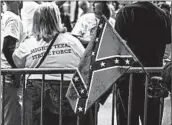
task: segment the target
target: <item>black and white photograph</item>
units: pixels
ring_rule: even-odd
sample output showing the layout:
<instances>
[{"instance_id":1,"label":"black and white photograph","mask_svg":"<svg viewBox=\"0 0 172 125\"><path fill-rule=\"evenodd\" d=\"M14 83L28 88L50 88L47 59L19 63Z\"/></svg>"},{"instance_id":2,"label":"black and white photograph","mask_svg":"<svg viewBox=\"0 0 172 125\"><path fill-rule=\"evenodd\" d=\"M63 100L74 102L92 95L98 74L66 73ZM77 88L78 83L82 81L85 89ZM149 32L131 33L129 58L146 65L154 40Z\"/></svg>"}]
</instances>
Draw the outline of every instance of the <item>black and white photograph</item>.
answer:
<instances>
[{"instance_id":1,"label":"black and white photograph","mask_svg":"<svg viewBox=\"0 0 172 125\"><path fill-rule=\"evenodd\" d=\"M171 60L172 56L172 1L147 1L141 0L125 1L121 0L115 1L95 1L91 0L71 1L51 0L43 1L28 0L17 1L1 0L1 31L0 35L1 39L1 57L0 108L0 125L172 125L172 64Z\"/></svg>"}]
</instances>

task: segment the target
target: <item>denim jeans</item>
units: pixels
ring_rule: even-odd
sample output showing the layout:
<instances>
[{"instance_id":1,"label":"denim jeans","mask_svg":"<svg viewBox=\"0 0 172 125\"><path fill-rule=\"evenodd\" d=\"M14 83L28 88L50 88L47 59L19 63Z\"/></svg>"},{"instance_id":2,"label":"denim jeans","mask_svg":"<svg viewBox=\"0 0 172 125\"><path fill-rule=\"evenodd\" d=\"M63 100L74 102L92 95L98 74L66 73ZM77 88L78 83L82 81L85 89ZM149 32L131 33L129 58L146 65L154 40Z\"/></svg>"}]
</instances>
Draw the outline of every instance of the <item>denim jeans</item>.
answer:
<instances>
[{"instance_id":1,"label":"denim jeans","mask_svg":"<svg viewBox=\"0 0 172 125\"><path fill-rule=\"evenodd\" d=\"M43 114L44 118L43 119L44 125L59 125L59 93L60 95L59 89L60 81L45 81L44 96L44 110ZM41 90L42 80L28 80L27 84L26 93L26 101L25 105L26 117L26 121L25 125L40 125L40 118L41 110L40 112L41 104ZM68 86L70 82L68 81L64 81L63 88L63 92L62 115L62 125L76 125L77 123L77 117L74 113L65 95L68 88ZM94 109L90 108L86 114L80 116L80 121L79 119L80 125L93 125L95 117L94 116Z\"/></svg>"},{"instance_id":2,"label":"denim jeans","mask_svg":"<svg viewBox=\"0 0 172 125\"><path fill-rule=\"evenodd\" d=\"M19 103L19 99L18 90L21 88L17 88L14 84L10 83L5 83L4 96L4 125L21 125L21 107ZM1 85L1 91L2 89L2 83ZM1 100L2 102L2 97Z\"/></svg>"}]
</instances>

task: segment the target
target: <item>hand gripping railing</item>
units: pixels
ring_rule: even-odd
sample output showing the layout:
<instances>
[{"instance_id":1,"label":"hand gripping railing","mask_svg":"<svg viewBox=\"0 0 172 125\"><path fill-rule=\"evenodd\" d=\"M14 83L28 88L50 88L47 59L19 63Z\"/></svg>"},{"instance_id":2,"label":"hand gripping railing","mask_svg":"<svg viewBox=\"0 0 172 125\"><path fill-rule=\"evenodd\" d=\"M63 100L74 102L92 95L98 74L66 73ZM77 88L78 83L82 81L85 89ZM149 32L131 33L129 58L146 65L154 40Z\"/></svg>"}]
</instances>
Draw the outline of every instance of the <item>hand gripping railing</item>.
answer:
<instances>
[{"instance_id":1,"label":"hand gripping railing","mask_svg":"<svg viewBox=\"0 0 172 125\"><path fill-rule=\"evenodd\" d=\"M62 93L63 83L64 79L63 78L64 74L73 74L75 71L75 69L63 69L47 68L49 69L42 68L36 69L32 68L34 69L1 69L1 75L4 77L1 77L3 82L2 83L2 100L5 100L4 99L4 94L5 76L7 74L24 74L24 78L26 74L42 74L42 80L41 99L41 125L43 125L43 117L44 97L44 86L45 74L61 74L60 94L60 98L59 119L59 125L62 125L62 106L61 108L62 102ZM129 89L128 108L128 121L127 125L131 125L131 117L132 93L132 81L133 73L144 73L141 67L134 67L132 68L131 68L126 72L130 74ZM148 98L147 94L148 88L148 80L145 81L147 81L145 85L145 93L144 112L144 125L148 124L147 123L147 112ZM115 110L116 98L115 99L116 91L116 84L114 84L113 87L112 107L112 125L116 125L114 123L115 113L114 108ZM23 97L22 104L23 102L22 109L22 119L21 124L24 125L25 121L25 110L24 106L25 102L25 97L24 99L25 93L26 84L24 81L23 86ZM162 71L162 67L145 67L145 70L149 73L159 73ZM4 125L4 102L2 101L2 125ZM76 121L78 121L77 124L79 125L79 120ZM97 124L97 121L95 121L95 124ZM96 112L95 112L96 114L98 113ZM96 102L95 104L97 104Z\"/></svg>"}]
</instances>

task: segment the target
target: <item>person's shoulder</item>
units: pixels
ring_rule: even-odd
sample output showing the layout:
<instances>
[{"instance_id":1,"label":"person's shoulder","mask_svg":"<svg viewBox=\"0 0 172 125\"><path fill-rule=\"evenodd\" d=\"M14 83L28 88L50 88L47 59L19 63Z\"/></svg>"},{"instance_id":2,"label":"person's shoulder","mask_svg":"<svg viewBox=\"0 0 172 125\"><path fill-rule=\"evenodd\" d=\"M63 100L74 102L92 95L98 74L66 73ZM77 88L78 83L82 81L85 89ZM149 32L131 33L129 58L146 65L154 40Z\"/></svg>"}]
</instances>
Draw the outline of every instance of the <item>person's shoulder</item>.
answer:
<instances>
[{"instance_id":1,"label":"person's shoulder","mask_svg":"<svg viewBox=\"0 0 172 125\"><path fill-rule=\"evenodd\" d=\"M87 13L83 15L79 18L80 22L81 22L87 25L91 23L94 23L96 19L96 17L94 13Z\"/></svg>"},{"instance_id":2,"label":"person's shoulder","mask_svg":"<svg viewBox=\"0 0 172 125\"><path fill-rule=\"evenodd\" d=\"M80 18L84 19L91 18L95 18L95 14L93 13L85 13L87 14L83 14Z\"/></svg>"},{"instance_id":3,"label":"person's shoulder","mask_svg":"<svg viewBox=\"0 0 172 125\"><path fill-rule=\"evenodd\" d=\"M8 23L12 21L15 21L16 23L21 22L21 20L19 16L12 12L8 11L6 11L3 15L3 17L2 17L5 22Z\"/></svg>"},{"instance_id":4,"label":"person's shoulder","mask_svg":"<svg viewBox=\"0 0 172 125\"><path fill-rule=\"evenodd\" d=\"M31 36L27 36L23 41L22 43L26 44L27 45L34 45L34 43L38 42L36 38L36 36L35 38L32 34Z\"/></svg>"},{"instance_id":5,"label":"person's shoulder","mask_svg":"<svg viewBox=\"0 0 172 125\"><path fill-rule=\"evenodd\" d=\"M72 40L76 38L69 32L64 32L66 33L61 33L59 34L59 38L71 39Z\"/></svg>"},{"instance_id":6,"label":"person's shoulder","mask_svg":"<svg viewBox=\"0 0 172 125\"><path fill-rule=\"evenodd\" d=\"M119 9L116 13L118 15L124 14L125 13L130 12L131 8L132 8L131 5L127 5Z\"/></svg>"},{"instance_id":7,"label":"person's shoulder","mask_svg":"<svg viewBox=\"0 0 172 125\"><path fill-rule=\"evenodd\" d=\"M59 39L63 39L64 40L65 38L65 41L71 44L76 44L79 40L70 33L68 32L64 32L66 33L60 33L59 35Z\"/></svg>"},{"instance_id":8,"label":"person's shoulder","mask_svg":"<svg viewBox=\"0 0 172 125\"><path fill-rule=\"evenodd\" d=\"M14 18L19 18L19 15L16 14L10 11L6 11L4 14L4 16Z\"/></svg>"},{"instance_id":9,"label":"person's shoulder","mask_svg":"<svg viewBox=\"0 0 172 125\"><path fill-rule=\"evenodd\" d=\"M150 4L146 2L147 3L143 2L139 2L141 1L137 2L136 2L126 5L120 9L119 10L118 12L122 12L131 11L132 9L136 9L134 10L139 9L146 9L147 4Z\"/></svg>"}]
</instances>

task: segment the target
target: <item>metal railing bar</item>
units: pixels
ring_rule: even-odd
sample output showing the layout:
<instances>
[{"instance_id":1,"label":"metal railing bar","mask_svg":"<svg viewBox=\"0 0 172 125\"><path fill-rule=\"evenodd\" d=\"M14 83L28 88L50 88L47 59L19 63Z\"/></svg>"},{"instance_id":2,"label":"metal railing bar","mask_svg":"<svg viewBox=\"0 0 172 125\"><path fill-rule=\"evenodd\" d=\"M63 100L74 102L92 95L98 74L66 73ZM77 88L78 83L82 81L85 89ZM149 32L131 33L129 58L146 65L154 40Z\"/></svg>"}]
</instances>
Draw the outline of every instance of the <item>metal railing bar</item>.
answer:
<instances>
[{"instance_id":1,"label":"metal railing bar","mask_svg":"<svg viewBox=\"0 0 172 125\"><path fill-rule=\"evenodd\" d=\"M163 112L164 104L164 98L161 97L160 100L160 104L159 111L160 109L159 114L159 125L162 125L162 120L161 120L163 116Z\"/></svg>"},{"instance_id":2,"label":"metal railing bar","mask_svg":"<svg viewBox=\"0 0 172 125\"><path fill-rule=\"evenodd\" d=\"M23 82L22 89L22 108L21 106L22 112L22 120L20 121L22 121L21 125L25 125L25 95L26 91L25 93L26 86L25 81L25 74L23 74L23 79L21 80L23 80L22 84Z\"/></svg>"},{"instance_id":3,"label":"metal railing bar","mask_svg":"<svg viewBox=\"0 0 172 125\"><path fill-rule=\"evenodd\" d=\"M68 69L64 68L66 69L58 68L41 68L37 69L35 68L18 68L16 69L1 69L1 75L8 74L62 74L60 73L67 74L73 74L75 71L75 69L71 69L71 68Z\"/></svg>"},{"instance_id":4,"label":"metal railing bar","mask_svg":"<svg viewBox=\"0 0 172 125\"><path fill-rule=\"evenodd\" d=\"M171 90L170 94L171 106L171 124L172 122L172 92L171 94L172 90L172 78L171 80ZM172 7L172 3L171 1L171 5ZM172 47L172 44L171 45ZM172 57L172 54L171 55ZM171 72L172 72L172 71L171 70Z\"/></svg>"},{"instance_id":5,"label":"metal railing bar","mask_svg":"<svg viewBox=\"0 0 172 125\"><path fill-rule=\"evenodd\" d=\"M61 77L60 88L60 100L59 104L60 102L59 113L59 125L62 125L62 107L63 93L63 79L64 75L65 74L61 73Z\"/></svg>"},{"instance_id":6,"label":"metal railing bar","mask_svg":"<svg viewBox=\"0 0 172 125\"><path fill-rule=\"evenodd\" d=\"M5 89L5 75L3 75L2 89L2 110L1 115L2 121L2 125L4 125L4 101L5 91L4 93Z\"/></svg>"},{"instance_id":7,"label":"metal railing bar","mask_svg":"<svg viewBox=\"0 0 172 125\"><path fill-rule=\"evenodd\" d=\"M66 74L64 73L72 74L74 73L76 69L66 68L68 69L64 68L66 69L58 68L41 68L37 69L33 68L18 68L16 69L1 69L1 73L2 75L4 74L8 74L6 73L10 74L12 73L13 75L13 73L17 74L15 73L24 74L62 74L60 73ZM161 72L163 68L164 67L144 67L147 72L151 72L152 73L156 72L157 74L157 72ZM141 67L132 67L125 73L145 73L143 72ZM125 68L124 68L122 69L127 69Z\"/></svg>"},{"instance_id":8,"label":"metal railing bar","mask_svg":"<svg viewBox=\"0 0 172 125\"><path fill-rule=\"evenodd\" d=\"M63 90L64 74L73 74L75 71L75 69L70 69L72 68L67 69L57 68L44 68L34 69L36 68L30 69L26 69L26 68L24 69L1 69L1 75L3 75L3 83L2 100L4 98L4 94L3 92L5 88L5 75L8 74L23 74L25 80L25 74L43 74L43 79L42 83L44 84L45 80L44 82L45 76L45 74L61 74L60 91L60 97L59 117L59 125L62 125L62 108L63 94ZM147 123L147 116L148 98L147 93L148 87L148 83L149 81L147 77L146 76L145 93L144 112L144 125L148 124ZM24 125L25 121L25 107L24 109L25 101L25 94L26 84L24 80L22 95L23 93L22 104L22 109L21 114L22 112L22 119L21 124ZM131 75L134 73L144 73L141 67L132 67L126 72L129 73L130 73L130 83L131 81ZM152 73L159 73L162 71L163 67L144 67L147 72ZM112 125L114 125L114 116L115 98L116 100L114 93L116 90L113 90L112 104ZM129 106L132 101L132 96L133 95L129 96L128 115L128 125L130 125L131 124L129 119L131 119L131 107ZM4 100L2 103L2 125L3 125L4 119L4 104ZM41 96L41 108L41 112L43 111L43 96ZM41 87L41 95L43 94L44 95L44 85ZM42 114L41 119L41 125L43 125L43 113L40 114ZM77 118L77 125L79 125L79 115ZM171 109L171 122L172 120L172 107ZM131 89L132 89L132 85L128 87ZM95 111L96 109L96 104L95 106ZM97 121L94 122L97 124ZM171 98L172 100L172 96L171 94ZM171 104L172 106L172 102L171 100ZM133 93L128 92L131 94ZM113 85L113 89L114 89L114 87ZM115 88L116 89L116 86Z\"/></svg>"},{"instance_id":9,"label":"metal railing bar","mask_svg":"<svg viewBox=\"0 0 172 125\"><path fill-rule=\"evenodd\" d=\"M95 119L94 124L97 125L97 114L98 116L97 112L99 103L95 102L94 117L94 121Z\"/></svg>"},{"instance_id":10,"label":"metal railing bar","mask_svg":"<svg viewBox=\"0 0 172 125\"><path fill-rule=\"evenodd\" d=\"M172 122L172 93L171 94L170 92L170 94L171 106L171 124ZM171 88L172 86L172 84L171 82ZM172 87L171 90L171 91L172 92Z\"/></svg>"},{"instance_id":11,"label":"metal railing bar","mask_svg":"<svg viewBox=\"0 0 172 125\"><path fill-rule=\"evenodd\" d=\"M146 76L145 89L145 94L144 107L144 121L143 125L147 125L147 115L148 101L148 95L147 90L148 92L148 86L149 80L147 76Z\"/></svg>"},{"instance_id":12,"label":"metal railing bar","mask_svg":"<svg viewBox=\"0 0 172 125\"><path fill-rule=\"evenodd\" d=\"M157 73L162 71L163 67L144 67L145 70L149 73ZM144 73L144 72L141 67L132 67L125 73Z\"/></svg>"},{"instance_id":13,"label":"metal railing bar","mask_svg":"<svg viewBox=\"0 0 172 125\"><path fill-rule=\"evenodd\" d=\"M116 100L115 102L116 89L116 84L114 82L112 90L112 125L114 125L115 112L114 109L115 111L115 106Z\"/></svg>"},{"instance_id":14,"label":"metal railing bar","mask_svg":"<svg viewBox=\"0 0 172 125\"><path fill-rule=\"evenodd\" d=\"M80 125L80 118L78 114L77 119L77 125Z\"/></svg>"},{"instance_id":15,"label":"metal railing bar","mask_svg":"<svg viewBox=\"0 0 172 125\"><path fill-rule=\"evenodd\" d=\"M128 121L127 119L127 125L131 125L131 120L132 106L132 100L133 94L132 96L133 86L133 75L131 72L129 80L129 92L128 105L128 119L127 117Z\"/></svg>"},{"instance_id":16,"label":"metal railing bar","mask_svg":"<svg viewBox=\"0 0 172 125\"><path fill-rule=\"evenodd\" d=\"M45 74L42 74L42 80L41 93L41 116L40 121L41 119L40 125L44 125L44 119L43 121L44 118L44 114L43 116L44 110L44 86L45 82L44 84L45 78Z\"/></svg>"}]
</instances>

